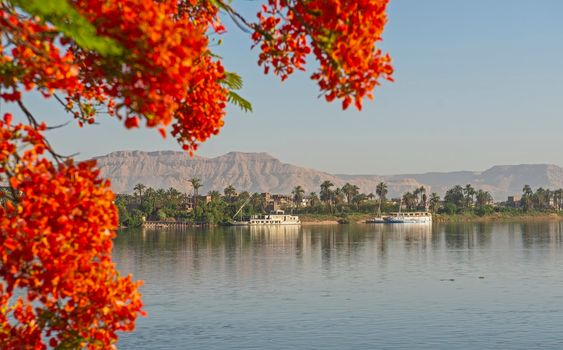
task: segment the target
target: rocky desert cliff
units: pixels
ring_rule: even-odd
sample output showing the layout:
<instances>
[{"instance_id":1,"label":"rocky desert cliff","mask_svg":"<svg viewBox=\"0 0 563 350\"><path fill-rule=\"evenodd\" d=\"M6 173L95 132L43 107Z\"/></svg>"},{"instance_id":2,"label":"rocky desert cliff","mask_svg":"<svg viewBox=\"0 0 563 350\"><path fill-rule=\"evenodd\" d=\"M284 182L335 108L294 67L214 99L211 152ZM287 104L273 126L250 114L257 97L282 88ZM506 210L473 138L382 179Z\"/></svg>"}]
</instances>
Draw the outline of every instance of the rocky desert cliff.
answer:
<instances>
[{"instance_id":1,"label":"rocky desert cliff","mask_svg":"<svg viewBox=\"0 0 563 350\"><path fill-rule=\"evenodd\" d=\"M232 152L215 158L191 157L182 152L170 151L144 152L138 151L118 151L96 158L104 176L111 179L113 190L118 193L131 193L137 182L156 188L165 188L174 187L185 192L192 192L188 180L193 177L201 178L203 186L199 193L215 190L221 191L231 183L239 191L282 193L289 194L295 186L300 185L308 192L318 192L320 183L328 179L338 187L348 182L358 185L362 192L373 193L377 183L383 181L388 184L389 196L393 197L421 186L425 186L429 192L436 192L441 195L449 188L455 185L472 184L475 188L490 191L497 201L505 200L508 195L520 194L525 183L535 189L539 187L554 189L563 187L563 169L559 166L547 164L530 164L494 166L484 171L467 171L379 176L375 175L347 175L331 174L317 170L284 163L266 153L250 153Z\"/></svg>"}]
</instances>

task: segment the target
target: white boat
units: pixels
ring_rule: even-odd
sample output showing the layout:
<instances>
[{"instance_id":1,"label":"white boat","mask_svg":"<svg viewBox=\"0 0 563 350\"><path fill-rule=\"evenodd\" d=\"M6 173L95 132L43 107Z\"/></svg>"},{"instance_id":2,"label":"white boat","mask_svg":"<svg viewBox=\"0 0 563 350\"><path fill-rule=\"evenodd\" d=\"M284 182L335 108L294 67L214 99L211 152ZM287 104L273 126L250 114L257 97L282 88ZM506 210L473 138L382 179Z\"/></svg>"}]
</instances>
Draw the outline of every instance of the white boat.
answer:
<instances>
[{"instance_id":1,"label":"white boat","mask_svg":"<svg viewBox=\"0 0 563 350\"><path fill-rule=\"evenodd\" d=\"M285 214L282 210L279 210L274 213L268 214L252 215L248 220L236 221L233 222L232 225L239 226L244 226L267 225L300 225L301 223L298 216L290 215Z\"/></svg>"},{"instance_id":2,"label":"white boat","mask_svg":"<svg viewBox=\"0 0 563 350\"><path fill-rule=\"evenodd\" d=\"M432 214L429 212L399 212L397 213L392 213L384 219L386 223L432 223Z\"/></svg>"}]
</instances>

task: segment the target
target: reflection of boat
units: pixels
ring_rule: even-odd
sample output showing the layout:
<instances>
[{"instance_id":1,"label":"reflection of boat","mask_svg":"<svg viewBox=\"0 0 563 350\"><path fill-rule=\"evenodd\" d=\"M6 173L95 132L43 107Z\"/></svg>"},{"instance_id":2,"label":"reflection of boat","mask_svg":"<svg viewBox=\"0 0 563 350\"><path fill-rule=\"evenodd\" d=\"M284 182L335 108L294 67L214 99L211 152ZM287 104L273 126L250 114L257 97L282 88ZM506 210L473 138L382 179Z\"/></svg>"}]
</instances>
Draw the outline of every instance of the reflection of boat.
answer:
<instances>
[{"instance_id":1,"label":"reflection of boat","mask_svg":"<svg viewBox=\"0 0 563 350\"><path fill-rule=\"evenodd\" d=\"M298 216L290 215L286 215L283 210L279 210L274 213L268 214L253 215L247 220L235 221L231 225L240 226L269 225L300 225L301 223Z\"/></svg>"},{"instance_id":2,"label":"reflection of boat","mask_svg":"<svg viewBox=\"0 0 563 350\"><path fill-rule=\"evenodd\" d=\"M427 212L399 212L397 213L392 213L384 219L386 223L432 223L432 217L431 213Z\"/></svg>"},{"instance_id":3,"label":"reflection of boat","mask_svg":"<svg viewBox=\"0 0 563 350\"><path fill-rule=\"evenodd\" d=\"M410 223L406 224L391 224L379 225L381 228L383 234L390 239L411 242L430 242L432 238L433 230L433 225L429 223Z\"/></svg>"},{"instance_id":4,"label":"reflection of boat","mask_svg":"<svg viewBox=\"0 0 563 350\"><path fill-rule=\"evenodd\" d=\"M242 239L251 241L249 242L271 244L280 247L284 247L288 252L297 249L302 249L309 246L311 237L310 235L302 234L302 225L238 225L230 228L237 236L244 237Z\"/></svg>"},{"instance_id":5,"label":"reflection of boat","mask_svg":"<svg viewBox=\"0 0 563 350\"><path fill-rule=\"evenodd\" d=\"M240 229L244 230L252 235L266 235L270 237L281 236L289 235L293 237L299 234L301 227L298 225L250 225L246 228L238 226L236 229Z\"/></svg>"}]
</instances>

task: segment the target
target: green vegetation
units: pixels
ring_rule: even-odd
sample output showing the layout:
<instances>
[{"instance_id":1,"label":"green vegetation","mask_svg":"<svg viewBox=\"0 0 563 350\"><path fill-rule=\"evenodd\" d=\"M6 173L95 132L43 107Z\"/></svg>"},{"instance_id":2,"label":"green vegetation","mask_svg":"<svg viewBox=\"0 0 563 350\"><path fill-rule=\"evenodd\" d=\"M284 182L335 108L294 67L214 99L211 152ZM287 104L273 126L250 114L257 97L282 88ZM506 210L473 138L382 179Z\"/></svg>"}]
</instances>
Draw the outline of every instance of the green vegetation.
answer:
<instances>
[{"instance_id":1,"label":"green vegetation","mask_svg":"<svg viewBox=\"0 0 563 350\"><path fill-rule=\"evenodd\" d=\"M435 221L461 221L484 220L508 220L518 218L534 219L533 218L558 217L562 216L561 208L563 207L563 189L553 190L547 190L540 187L534 192L528 184L523 187L521 199L516 196L509 197L507 201L494 203L492 195L488 192L480 189L476 190L469 184L464 187L458 185L448 190L445 195L442 202L435 193L431 194L429 209L435 216Z\"/></svg>"},{"instance_id":2,"label":"green vegetation","mask_svg":"<svg viewBox=\"0 0 563 350\"><path fill-rule=\"evenodd\" d=\"M77 11L75 7L71 5L65 0L52 0L48 1L40 0L9 0L12 4L18 6L25 11L32 15L37 16L43 20L54 24L56 28L75 41L82 48L88 50L93 50L105 56L123 54L123 48L115 41L108 37L98 35L95 27Z\"/></svg>"},{"instance_id":3,"label":"green vegetation","mask_svg":"<svg viewBox=\"0 0 563 350\"><path fill-rule=\"evenodd\" d=\"M379 207L384 211L398 210L398 203L382 201L376 201L373 194L360 193L358 186L347 183L341 188L333 189L334 185L329 181L324 181L320 188L320 198L315 191L307 194L302 186L296 186L293 190L291 195L271 195L267 193L254 193L244 192L238 193L232 185L227 186L222 194L217 191L211 191L205 196L199 196L199 189L203 186L200 179L194 178L189 180L191 187L191 193L183 193L173 188L156 190L141 184L134 186L133 195L124 194L118 195L115 202L119 210L121 226L133 227L142 225L143 220L156 221L177 221L198 224L219 224L226 223L235 219L240 219L256 214L262 214L280 209L290 213L302 215L316 221L344 219L342 221L352 221L359 217L366 218L372 216Z\"/></svg>"},{"instance_id":4,"label":"green vegetation","mask_svg":"<svg viewBox=\"0 0 563 350\"><path fill-rule=\"evenodd\" d=\"M521 199L512 196L507 202L494 203L490 193L481 189L475 189L470 185L457 185L447 190L443 199L434 192L428 196L426 188L422 186L406 193L401 198L387 200L388 187L383 181L376 186L375 193L361 193L358 186L348 183L337 189L329 180L322 182L318 192L311 192L307 195L303 186L296 186L290 195L273 195L266 193L237 192L232 185L227 186L222 193L212 190L206 195L199 195L199 189L204 185L200 179L193 178L188 181L191 185L191 193L183 193L173 188L156 190L141 184L134 186L134 195L118 195L116 201L120 216L120 225L133 227L142 225L144 220L157 221L177 221L198 224L221 224L258 214L268 213L280 209L299 216L305 222L337 221L343 223L361 221L382 213L398 211L401 204L401 211L431 211L437 221L467 221L485 219L506 219L518 217L535 217L560 214L563 203L563 189L553 191L540 188L534 192L528 184L523 187Z\"/></svg>"},{"instance_id":5,"label":"green vegetation","mask_svg":"<svg viewBox=\"0 0 563 350\"><path fill-rule=\"evenodd\" d=\"M155 221L176 221L197 224L219 224L231 221L235 213L242 207L238 216L242 217L265 212L267 205L259 193L252 194L247 192L236 193L235 187L229 186L224 190L224 196L217 191L211 191L206 195L200 196L198 192L202 185L200 179L194 178L189 180L192 190L190 194L181 192L174 188L156 190L141 184L135 186L133 195L123 194L117 195L115 203L119 211L120 225L130 227L141 226L144 220Z\"/></svg>"}]
</instances>

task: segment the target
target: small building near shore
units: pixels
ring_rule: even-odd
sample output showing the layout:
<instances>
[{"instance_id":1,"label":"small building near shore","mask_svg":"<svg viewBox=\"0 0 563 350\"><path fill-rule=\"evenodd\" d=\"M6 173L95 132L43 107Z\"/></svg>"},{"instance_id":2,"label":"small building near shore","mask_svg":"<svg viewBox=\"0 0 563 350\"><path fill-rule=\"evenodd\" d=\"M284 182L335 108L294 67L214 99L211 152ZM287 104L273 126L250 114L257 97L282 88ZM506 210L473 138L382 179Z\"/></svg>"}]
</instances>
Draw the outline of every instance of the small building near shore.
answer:
<instances>
[{"instance_id":1,"label":"small building near shore","mask_svg":"<svg viewBox=\"0 0 563 350\"><path fill-rule=\"evenodd\" d=\"M521 203L521 196L519 195L511 195L513 196L508 196L507 201L507 206L513 207L516 208L520 207Z\"/></svg>"}]
</instances>

